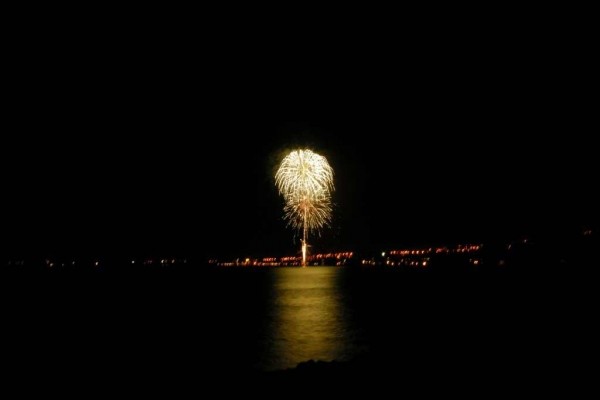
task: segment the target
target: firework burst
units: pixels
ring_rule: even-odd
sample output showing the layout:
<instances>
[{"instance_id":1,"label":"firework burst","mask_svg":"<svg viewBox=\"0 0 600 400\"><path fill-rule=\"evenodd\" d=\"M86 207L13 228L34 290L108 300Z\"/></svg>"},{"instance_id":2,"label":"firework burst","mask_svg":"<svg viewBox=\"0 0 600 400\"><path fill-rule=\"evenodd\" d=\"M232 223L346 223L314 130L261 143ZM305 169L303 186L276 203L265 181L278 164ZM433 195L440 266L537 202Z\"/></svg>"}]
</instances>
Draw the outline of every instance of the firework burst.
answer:
<instances>
[{"instance_id":1,"label":"firework burst","mask_svg":"<svg viewBox=\"0 0 600 400\"><path fill-rule=\"evenodd\" d=\"M301 230L305 227L310 232L316 233L321 228L329 224L331 220L331 214L332 210L331 203L331 196L324 192L313 195L299 196L291 196L286 203L284 209L285 217L288 221L288 224L294 228Z\"/></svg>"},{"instance_id":2,"label":"firework burst","mask_svg":"<svg viewBox=\"0 0 600 400\"><path fill-rule=\"evenodd\" d=\"M275 176L275 182L285 201L284 214L289 225L303 232L302 246L303 260L303 265L306 265L307 235L309 231L316 232L321 228L330 223L332 210L331 201L331 194L334 189L333 182L333 171L326 158L309 150L294 150L283 159Z\"/></svg>"}]
</instances>

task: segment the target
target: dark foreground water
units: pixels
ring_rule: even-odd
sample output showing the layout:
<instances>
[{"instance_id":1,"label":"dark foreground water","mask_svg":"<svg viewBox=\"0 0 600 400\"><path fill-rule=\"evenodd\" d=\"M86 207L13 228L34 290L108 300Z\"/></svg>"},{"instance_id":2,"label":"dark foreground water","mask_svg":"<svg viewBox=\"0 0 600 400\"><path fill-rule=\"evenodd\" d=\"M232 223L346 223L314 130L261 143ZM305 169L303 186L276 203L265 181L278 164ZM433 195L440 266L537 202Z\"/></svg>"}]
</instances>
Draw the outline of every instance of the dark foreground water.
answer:
<instances>
[{"instance_id":1,"label":"dark foreground water","mask_svg":"<svg viewBox=\"0 0 600 400\"><path fill-rule=\"evenodd\" d=\"M571 365L562 361L566 356L586 353L577 348L593 320L585 311L591 299L582 298L576 286L580 280L558 276L503 274L432 274L390 270L346 269L335 267L212 270L200 266L174 271L131 272L57 273L7 277L2 281L5 363L15 371L59 375L64 371L79 376L112 378L139 375L147 377L175 376L184 379L213 374L254 374L290 368L308 360L339 361L352 367L351 371L378 373L384 371L405 376L438 376L453 373L464 377L546 370L561 371Z\"/></svg>"}]
</instances>

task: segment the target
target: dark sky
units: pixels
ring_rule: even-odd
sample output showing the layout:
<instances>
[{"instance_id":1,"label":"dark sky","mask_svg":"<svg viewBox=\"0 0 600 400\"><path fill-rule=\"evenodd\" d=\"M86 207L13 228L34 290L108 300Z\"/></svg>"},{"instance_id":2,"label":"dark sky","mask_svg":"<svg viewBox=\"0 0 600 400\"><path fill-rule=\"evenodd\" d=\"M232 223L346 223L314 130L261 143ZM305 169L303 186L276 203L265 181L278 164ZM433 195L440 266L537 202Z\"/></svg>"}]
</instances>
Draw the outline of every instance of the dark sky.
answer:
<instances>
[{"instance_id":1,"label":"dark sky","mask_svg":"<svg viewBox=\"0 0 600 400\"><path fill-rule=\"evenodd\" d=\"M412 45L394 51L386 45L300 51L267 59L266 52L219 49L190 52L175 46L161 48L122 45L112 50L74 51L72 47L40 54L43 66L24 61L16 82L20 82L9 111L14 120L2 138L3 187L2 228L8 254L120 254L268 255L293 254L298 246L282 219L282 202L274 186L272 175L285 150L307 146L327 157L335 170L334 219L315 245L318 249L373 249L513 237L534 232L554 232L593 224L597 176L593 171L591 109L585 81L576 61L560 62L553 51L524 43L512 48L482 41L463 48L438 40L435 46Z\"/></svg>"}]
</instances>

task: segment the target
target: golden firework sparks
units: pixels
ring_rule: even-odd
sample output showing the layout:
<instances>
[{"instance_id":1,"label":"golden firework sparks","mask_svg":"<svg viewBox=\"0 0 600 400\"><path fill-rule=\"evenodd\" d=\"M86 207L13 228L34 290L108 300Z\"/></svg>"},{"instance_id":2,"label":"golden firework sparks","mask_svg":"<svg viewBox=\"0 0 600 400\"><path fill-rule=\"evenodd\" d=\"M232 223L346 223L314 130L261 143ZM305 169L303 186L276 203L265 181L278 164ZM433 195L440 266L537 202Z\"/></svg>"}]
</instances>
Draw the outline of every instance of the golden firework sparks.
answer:
<instances>
[{"instance_id":1,"label":"golden firework sparks","mask_svg":"<svg viewBox=\"0 0 600 400\"><path fill-rule=\"evenodd\" d=\"M331 200L331 194L334 189L333 180L333 171L326 158L309 150L294 150L283 159L275 176L275 182L286 203L284 210L284 217L292 227L302 230L303 234L302 245L303 265L306 265L306 259L307 235L309 231L317 231L324 226L330 224L332 211Z\"/></svg>"}]
</instances>

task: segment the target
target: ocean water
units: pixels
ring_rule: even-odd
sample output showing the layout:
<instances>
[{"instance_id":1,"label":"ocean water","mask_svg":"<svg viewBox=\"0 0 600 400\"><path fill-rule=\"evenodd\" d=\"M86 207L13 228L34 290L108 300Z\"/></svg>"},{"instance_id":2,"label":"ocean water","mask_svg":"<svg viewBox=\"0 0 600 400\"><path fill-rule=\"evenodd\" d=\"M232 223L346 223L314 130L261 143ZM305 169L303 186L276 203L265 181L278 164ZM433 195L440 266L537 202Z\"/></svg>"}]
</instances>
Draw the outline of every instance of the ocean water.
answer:
<instances>
[{"instance_id":1,"label":"ocean water","mask_svg":"<svg viewBox=\"0 0 600 400\"><path fill-rule=\"evenodd\" d=\"M391 371L454 371L457 365L467 365L465 371L489 371L509 361L514 366L548 365L569 347L557 340L551 347L539 338L555 337L559 327L577 326L574 309L564 307L568 298L557 296L556 288L568 286L564 279L545 280L537 276L464 274L448 275L394 270L333 267L237 269L211 269L204 266L191 266L181 270L114 272L119 270L81 274L53 273L35 277L12 277L2 281L6 358L16 370L67 371L83 375L110 373L125 377L138 372L148 376L172 375L192 378L210 371L215 374L250 373L288 369L310 360L352 362L358 360L369 365L380 365Z\"/></svg>"}]
</instances>

